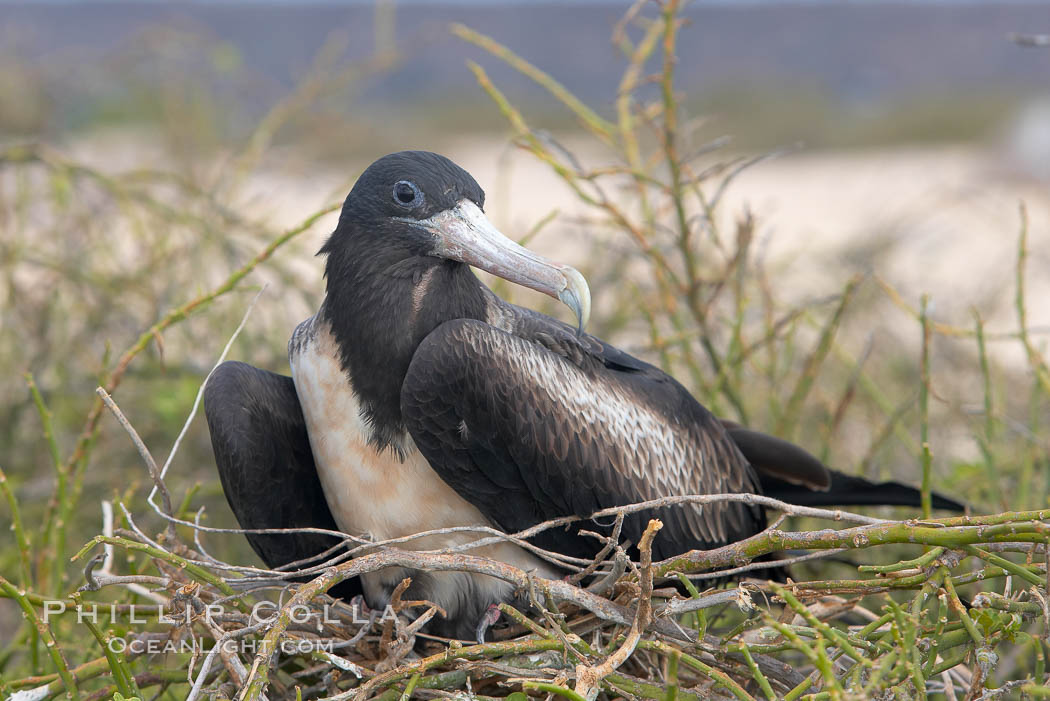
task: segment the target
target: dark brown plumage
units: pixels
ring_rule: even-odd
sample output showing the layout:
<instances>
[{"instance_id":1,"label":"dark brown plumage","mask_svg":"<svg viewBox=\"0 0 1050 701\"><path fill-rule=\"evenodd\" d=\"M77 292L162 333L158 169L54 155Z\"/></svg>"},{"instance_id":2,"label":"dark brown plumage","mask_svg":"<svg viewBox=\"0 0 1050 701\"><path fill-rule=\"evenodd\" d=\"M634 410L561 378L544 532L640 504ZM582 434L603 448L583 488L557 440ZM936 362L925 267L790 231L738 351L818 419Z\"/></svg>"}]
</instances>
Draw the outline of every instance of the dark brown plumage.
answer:
<instances>
[{"instance_id":1,"label":"dark brown plumage","mask_svg":"<svg viewBox=\"0 0 1050 701\"><path fill-rule=\"evenodd\" d=\"M401 390L402 412L411 435L438 475L501 527L511 532L566 514L587 515L603 508L675 495L759 491L756 475L716 419L671 378L654 367L620 353L589 336L578 337L561 323L508 306L504 329L474 319L448 322L428 336L417 349ZM690 547L711 548L750 535L765 525L763 510L738 503L720 503L703 507L672 508L631 516L624 523L623 537L637 544L648 518L658 515L666 524L654 546L655 557L668 557ZM535 542L546 548L581 557L593 556L598 542L558 530L541 533Z\"/></svg>"}]
</instances>

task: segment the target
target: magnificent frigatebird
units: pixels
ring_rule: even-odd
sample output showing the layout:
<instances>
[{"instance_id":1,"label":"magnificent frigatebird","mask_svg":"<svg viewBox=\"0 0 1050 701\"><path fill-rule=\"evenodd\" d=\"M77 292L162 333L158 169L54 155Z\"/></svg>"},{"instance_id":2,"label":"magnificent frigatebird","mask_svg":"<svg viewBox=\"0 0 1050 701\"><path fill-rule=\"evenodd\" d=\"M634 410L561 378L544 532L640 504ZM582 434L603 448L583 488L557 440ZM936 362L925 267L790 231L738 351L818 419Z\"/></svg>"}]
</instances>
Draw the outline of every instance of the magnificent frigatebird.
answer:
<instances>
[{"instance_id":1,"label":"magnificent frigatebird","mask_svg":"<svg viewBox=\"0 0 1050 701\"><path fill-rule=\"evenodd\" d=\"M319 527L379 540L457 526L493 526L511 533L561 515L587 516L600 509L674 495L753 492L807 504L918 504L917 490L895 483L874 484L831 471L801 448L785 441L717 420L672 376L582 331L589 313L589 289L580 272L540 257L503 236L483 214L484 192L466 171L438 154L410 150L382 157L363 172L346 199L336 228L319 253L326 255L327 294L317 313L297 327L289 343L291 379L233 361L217 367L206 387L205 408L222 485L235 515L244 529ZM488 606L512 598L511 585L487 576L461 573L409 573L393 568L362 576L360 586L370 607L382 607L405 575L414 577L409 598L434 602L448 613L443 631L469 638ZM721 545L755 534L766 525L764 510L751 504L722 502L703 506L681 506L636 514L623 522L622 537L636 544L649 517L657 516L665 522L652 554L658 558ZM574 310L579 328L501 300L472 273L470 265L557 298ZM255 552L272 568L326 551L333 541L324 535L248 535ZM535 536L535 545L572 556L592 557L601 544L570 529L552 529ZM481 547L477 553L550 577L560 575L554 566L512 543ZM460 532L409 541L405 546L423 551L474 541L477 534ZM959 506L939 498L938 507Z\"/></svg>"}]
</instances>

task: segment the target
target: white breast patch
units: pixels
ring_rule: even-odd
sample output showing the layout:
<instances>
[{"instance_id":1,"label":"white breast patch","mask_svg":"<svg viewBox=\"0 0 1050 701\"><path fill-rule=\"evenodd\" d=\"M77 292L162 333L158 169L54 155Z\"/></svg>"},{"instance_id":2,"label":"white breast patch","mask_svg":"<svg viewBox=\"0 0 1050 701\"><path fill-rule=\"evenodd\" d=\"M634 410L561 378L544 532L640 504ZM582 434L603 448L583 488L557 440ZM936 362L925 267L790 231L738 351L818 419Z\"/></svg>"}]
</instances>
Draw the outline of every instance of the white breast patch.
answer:
<instances>
[{"instance_id":1,"label":"white breast patch","mask_svg":"<svg viewBox=\"0 0 1050 701\"><path fill-rule=\"evenodd\" d=\"M407 434L404 439L405 458L402 462L390 448L379 453L368 441L370 430L339 358L339 350L327 324L314 316L295 329L290 356L292 375L307 426L312 452L326 499L338 528L352 535L382 540L453 526L492 526L481 512L440 479ZM557 576L553 567L513 544L503 543L470 551L548 577ZM430 573L433 585L426 595L454 616L461 573ZM370 606L383 606L390 587L408 573L392 568L363 577ZM470 542L483 536L478 534L458 533L419 538L397 546L413 550L434 550ZM506 600L512 585L483 575L475 575L473 585L490 596L490 604Z\"/></svg>"}]
</instances>

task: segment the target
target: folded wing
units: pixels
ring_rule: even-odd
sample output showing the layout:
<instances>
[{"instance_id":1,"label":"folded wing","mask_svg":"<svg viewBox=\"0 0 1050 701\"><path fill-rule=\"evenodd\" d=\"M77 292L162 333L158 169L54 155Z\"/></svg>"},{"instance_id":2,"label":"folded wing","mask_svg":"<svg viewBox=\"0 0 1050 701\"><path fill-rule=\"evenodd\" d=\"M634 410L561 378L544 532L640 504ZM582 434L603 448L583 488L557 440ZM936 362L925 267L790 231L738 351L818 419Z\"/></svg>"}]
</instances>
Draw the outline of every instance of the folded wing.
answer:
<instances>
[{"instance_id":1,"label":"folded wing","mask_svg":"<svg viewBox=\"0 0 1050 701\"><path fill-rule=\"evenodd\" d=\"M292 379L238 362L228 361L217 367L206 385L204 404L218 470L225 495L241 527L247 529L290 528L315 528L338 531L327 505L316 470L302 413ZM320 554L340 542L336 537L314 533L246 534L251 546L268 567L273 568ZM335 596L349 597L361 592L357 578L336 587L330 592Z\"/></svg>"},{"instance_id":2,"label":"folded wing","mask_svg":"<svg viewBox=\"0 0 1050 701\"><path fill-rule=\"evenodd\" d=\"M719 422L669 376L604 344L577 347L556 328L524 338L475 320L457 320L441 325L419 344L401 391L402 416L415 443L443 479L503 529L513 532L562 515L586 516L600 509L675 495L758 491L755 474ZM719 503L702 507L693 505L662 508L626 519L622 536L636 544L648 518L659 516L665 525L653 549L657 557L671 556L693 547L713 547L751 535L765 525L763 510L738 503ZM536 544L576 556L591 556L601 543L556 529L537 537Z\"/></svg>"}]
</instances>

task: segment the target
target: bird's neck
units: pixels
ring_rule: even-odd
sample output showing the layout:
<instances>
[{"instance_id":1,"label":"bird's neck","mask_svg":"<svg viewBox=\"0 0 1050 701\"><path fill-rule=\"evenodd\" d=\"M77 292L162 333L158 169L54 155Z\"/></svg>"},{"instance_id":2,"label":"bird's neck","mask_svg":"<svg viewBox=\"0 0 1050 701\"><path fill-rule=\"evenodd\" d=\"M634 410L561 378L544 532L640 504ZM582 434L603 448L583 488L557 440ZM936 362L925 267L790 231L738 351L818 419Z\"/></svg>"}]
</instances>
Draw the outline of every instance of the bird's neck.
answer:
<instances>
[{"instance_id":1,"label":"bird's neck","mask_svg":"<svg viewBox=\"0 0 1050 701\"><path fill-rule=\"evenodd\" d=\"M415 351L424 338L440 324L458 318L484 319L487 297L483 286L466 265L428 256L412 256L395 260L389 259L358 257L349 260L330 257L326 267L327 293L320 315L328 322L340 352L342 366L373 428L372 441L378 449L399 449L405 433L400 407L401 386Z\"/></svg>"}]
</instances>

